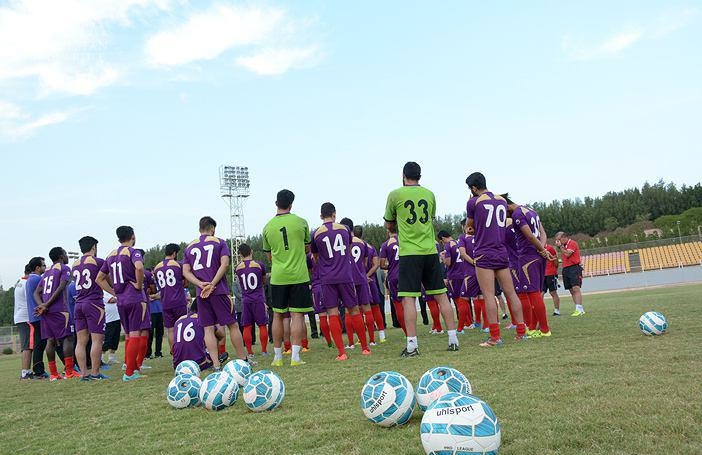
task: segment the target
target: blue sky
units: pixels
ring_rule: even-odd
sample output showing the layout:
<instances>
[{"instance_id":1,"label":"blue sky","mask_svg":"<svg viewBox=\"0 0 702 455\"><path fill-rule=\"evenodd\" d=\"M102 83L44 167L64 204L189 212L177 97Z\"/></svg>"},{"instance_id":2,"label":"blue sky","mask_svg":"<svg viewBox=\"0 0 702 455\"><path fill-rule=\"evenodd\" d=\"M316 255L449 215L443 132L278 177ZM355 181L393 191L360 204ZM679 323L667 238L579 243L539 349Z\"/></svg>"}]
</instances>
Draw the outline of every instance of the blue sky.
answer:
<instances>
[{"instance_id":1,"label":"blue sky","mask_svg":"<svg viewBox=\"0 0 702 455\"><path fill-rule=\"evenodd\" d=\"M0 153L4 170L0 185L0 234L5 241L0 267L2 284L12 286L30 256L45 255L57 244L76 251L78 238L89 233L99 239L103 255L115 245L114 228L122 223L135 226L139 246L194 239L198 217L210 213L221 222L220 235L228 236L227 207L219 197L218 168L221 164L248 165L252 174L252 196L247 203L246 224L249 233L258 233L272 213L276 190L287 187L297 194L294 210L316 225L320 203L334 201L340 214L361 221L381 222L386 194L400 183L401 165L410 158L423 165L423 183L436 192L439 214L462 212L468 194L463 181L470 171L482 170L495 191L509 191L521 202L601 194L662 178L680 184L698 182L702 109L702 3L686 1L632 2L296 2L127 0L115 1L0 1Z\"/></svg>"}]
</instances>

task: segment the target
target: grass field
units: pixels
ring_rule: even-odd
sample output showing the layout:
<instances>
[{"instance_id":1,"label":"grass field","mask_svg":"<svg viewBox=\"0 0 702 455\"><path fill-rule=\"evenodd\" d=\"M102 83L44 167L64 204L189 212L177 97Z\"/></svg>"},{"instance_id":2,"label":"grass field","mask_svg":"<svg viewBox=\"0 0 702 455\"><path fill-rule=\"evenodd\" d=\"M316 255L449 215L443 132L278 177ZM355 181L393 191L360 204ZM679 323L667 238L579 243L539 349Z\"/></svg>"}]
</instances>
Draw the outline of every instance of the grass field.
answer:
<instances>
[{"instance_id":1,"label":"grass field","mask_svg":"<svg viewBox=\"0 0 702 455\"><path fill-rule=\"evenodd\" d=\"M583 318L551 317L553 337L516 344L510 339L502 349L478 349L483 334L473 333L461 337L461 352L445 353L446 336L429 336L428 328L420 327L421 358L398 359L404 340L400 329L390 329L388 342L376 348L370 359L353 352L349 362L333 363L334 352L321 340L314 340L305 367L276 369L286 383L287 395L281 407L273 412L257 414L247 412L242 402L218 414L201 408L174 410L165 401L165 388L173 373L168 359L155 360L146 380L122 384L117 367L110 372L114 380L101 383L18 381L19 357L0 357L0 453L65 454L109 453L114 454L269 453L278 455L303 453L326 454L423 454L418 431L422 413L417 411L408 426L385 430L366 421L359 407L359 392L367 377L380 370L394 370L406 375L415 385L422 373L431 367L446 364L458 368L471 379L475 394L489 403L502 423L502 454L701 454L702 446L702 285L586 296L587 315ZM662 337L645 337L638 331L637 318L647 310L663 311L670 323L669 333ZM564 300L564 308L571 309L571 302Z\"/></svg>"}]
</instances>

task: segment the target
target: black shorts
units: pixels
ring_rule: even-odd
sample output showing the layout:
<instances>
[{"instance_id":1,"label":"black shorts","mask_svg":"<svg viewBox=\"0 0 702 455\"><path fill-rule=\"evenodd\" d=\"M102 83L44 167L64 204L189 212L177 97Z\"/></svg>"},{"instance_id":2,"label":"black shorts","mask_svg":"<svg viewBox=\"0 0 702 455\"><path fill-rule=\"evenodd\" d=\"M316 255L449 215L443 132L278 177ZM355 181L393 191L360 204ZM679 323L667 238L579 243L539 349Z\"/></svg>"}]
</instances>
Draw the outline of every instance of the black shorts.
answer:
<instances>
[{"instance_id":1,"label":"black shorts","mask_svg":"<svg viewBox=\"0 0 702 455\"><path fill-rule=\"evenodd\" d=\"M311 291L309 286L309 282L304 283L281 285L271 285L271 292L272 308L274 312L281 313L293 312L304 313L314 311Z\"/></svg>"},{"instance_id":2,"label":"black shorts","mask_svg":"<svg viewBox=\"0 0 702 455\"><path fill-rule=\"evenodd\" d=\"M105 335L103 343L102 351L106 352L109 350L117 350L119 345L121 328L120 320L110 322L105 325Z\"/></svg>"},{"instance_id":3,"label":"black shorts","mask_svg":"<svg viewBox=\"0 0 702 455\"><path fill-rule=\"evenodd\" d=\"M400 256L399 261L399 269L398 292L398 297L420 297L422 292L422 286L424 287L426 295L437 295L447 292L443 279L442 270L438 254L432 254L430 255L412 255Z\"/></svg>"},{"instance_id":4,"label":"black shorts","mask_svg":"<svg viewBox=\"0 0 702 455\"><path fill-rule=\"evenodd\" d=\"M544 279L542 291L544 293L549 292L553 292L557 291L558 285L558 279L557 275L549 275L544 277Z\"/></svg>"},{"instance_id":5,"label":"black shorts","mask_svg":"<svg viewBox=\"0 0 702 455\"><path fill-rule=\"evenodd\" d=\"M30 326L28 322L21 322L16 324L19 335L20 350L23 351L31 350L30 340L31 336Z\"/></svg>"},{"instance_id":6,"label":"black shorts","mask_svg":"<svg viewBox=\"0 0 702 455\"><path fill-rule=\"evenodd\" d=\"M562 273L564 288L569 291L571 288L576 286L581 287L582 285L582 268L579 264L566 267L562 269Z\"/></svg>"}]
</instances>

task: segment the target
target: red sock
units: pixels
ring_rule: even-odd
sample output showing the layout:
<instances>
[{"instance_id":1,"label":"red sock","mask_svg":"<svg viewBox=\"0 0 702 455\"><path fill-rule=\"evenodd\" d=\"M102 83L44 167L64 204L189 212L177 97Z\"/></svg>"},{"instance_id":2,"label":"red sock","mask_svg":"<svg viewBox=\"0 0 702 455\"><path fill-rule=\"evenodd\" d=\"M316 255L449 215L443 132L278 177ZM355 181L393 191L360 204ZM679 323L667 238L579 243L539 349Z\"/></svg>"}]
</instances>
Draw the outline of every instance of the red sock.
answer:
<instances>
[{"instance_id":1,"label":"red sock","mask_svg":"<svg viewBox=\"0 0 702 455\"><path fill-rule=\"evenodd\" d=\"M284 344L284 351L290 351L292 346L290 341L285 341Z\"/></svg>"},{"instance_id":2,"label":"red sock","mask_svg":"<svg viewBox=\"0 0 702 455\"><path fill-rule=\"evenodd\" d=\"M135 343L137 346L137 356L136 360L137 364L137 369L141 369L142 364L146 354L148 342L148 336L141 336L137 338L137 343Z\"/></svg>"},{"instance_id":3,"label":"red sock","mask_svg":"<svg viewBox=\"0 0 702 455\"><path fill-rule=\"evenodd\" d=\"M139 351L138 337L130 338L129 342L126 347L125 351L126 375L129 376L133 375L135 370L137 369L137 358Z\"/></svg>"},{"instance_id":4,"label":"red sock","mask_svg":"<svg viewBox=\"0 0 702 455\"><path fill-rule=\"evenodd\" d=\"M509 299L506 298L507 305L510 317L511 323L511 324L516 325L516 323L513 314L512 304Z\"/></svg>"},{"instance_id":5,"label":"red sock","mask_svg":"<svg viewBox=\"0 0 702 455\"><path fill-rule=\"evenodd\" d=\"M345 354L345 349L343 343L343 339L341 325L341 320L339 315L330 315L328 317L330 334L333 339L338 351L338 354L341 355Z\"/></svg>"},{"instance_id":6,"label":"red sock","mask_svg":"<svg viewBox=\"0 0 702 455\"><path fill-rule=\"evenodd\" d=\"M432 328L438 332L442 331L441 319L438 303L434 300L429 300L427 302L432 318L433 323Z\"/></svg>"},{"instance_id":7,"label":"red sock","mask_svg":"<svg viewBox=\"0 0 702 455\"><path fill-rule=\"evenodd\" d=\"M381 330L385 330L385 328L382 317L382 313L380 307L380 305L372 305L371 308L376 326L379 331Z\"/></svg>"},{"instance_id":8,"label":"red sock","mask_svg":"<svg viewBox=\"0 0 702 455\"><path fill-rule=\"evenodd\" d=\"M55 361L50 361L48 362L50 373L53 376L58 376L58 373Z\"/></svg>"},{"instance_id":9,"label":"red sock","mask_svg":"<svg viewBox=\"0 0 702 455\"><path fill-rule=\"evenodd\" d=\"M329 320L327 315L319 315L320 326L320 330L322 334L327 342L327 343L330 347L332 343L332 341L330 333Z\"/></svg>"},{"instance_id":10,"label":"red sock","mask_svg":"<svg viewBox=\"0 0 702 455\"><path fill-rule=\"evenodd\" d=\"M374 338L375 324L373 315L372 310L371 310L364 312L365 321L367 332L368 330L369 341L374 344Z\"/></svg>"},{"instance_id":11,"label":"red sock","mask_svg":"<svg viewBox=\"0 0 702 455\"><path fill-rule=\"evenodd\" d=\"M74 360L72 356L66 356L64 357L64 361L65 369L67 374L70 374L74 372L73 366L74 364Z\"/></svg>"},{"instance_id":12,"label":"red sock","mask_svg":"<svg viewBox=\"0 0 702 455\"><path fill-rule=\"evenodd\" d=\"M251 355L253 354L252 345L252 326L248 325L244 327L243 338L244 343L248 354Z\"/></svg>"},{"instance_id":13,"label":"red sock","mask_svg":"<svg viewBox=\"0 0 702 455\"><path fill-rule=\"evenodd\" d=\"M523 336L526 332L526 325L523 323L520 323L516 324L516 332L518 336Z\"/></svg>"},{"instance_id":14,"label":"red sock","mask_svg":"<svg viewBox=\"0 0 702 455\"><path fill-rule=\"evenodd\" d=\"M301 345L303 349L308 349L309 345L308 340L307 338L303 338L301 341Z\"/></svg>"},{"instance_id":15,"label":"red sock","mask_svg":"<svg viewBox=\"0 0 702 455\"><path fill-rule=\"evenodd\" d=\"M524 322L530 330L534 330L536 322L533 317L531 303L530 303L528 294L524 293L520 293L518 296L522 306L522 309Z\"/></svg>"},{"instance_id":16,"label":"red sock","mask_svg":"<svg viewBox=\"0 0 702 455\"><path fill-rule=\"evenodd\" d=\"M127 349L130 343L130 337L125 335L125 348L123 360L123 363L126 364L127 353Z\"/></svg>"},{"instance_id":17,"label":"red sock","mask_svg":"<svg viewBox=\"0 0 702 455\"><path fill-rule=\"evenodd\" d=\"M490 336L494 341L499 340L501 335L500 332L500 328L498 323L493 323L495 324L489 324Z\"/></svg>"},{"instance_id":18,"label":"red sock","mask_svg":"<svg viewBox=\"0 0 702 455\"><path fill-rule=\"evenodd\" d=\"M348 342L348 346L353 346L354 344L354 329L351 316L350 315L348 311L345 314L345 325L347 338Z\"/></svg>"},{"instance_id":19,"label":"red sock","mask_svg":"<svg viewBox=\"0 0 702 455\"><path fill-rule=\"evenodd\" d=\"M353 325L353 329L358 337L361 344L362 350L367 350L369 349L366 337L363 317L360 312L351 316L351 320ZM347 326L347 335L349 330Z\"/></svg>"},{"instance_id":20,"label":"red sock","mask_svg":"<svg viewBox=\"0 0 702 455\"><path fill-rule=\"evenodd\" d=\"M532 309L533 317L538 324L540 329L542 333L546 333L550 331L548 323L546 309L542 294L539 292L529 292L528 296Z\"/></svg>"},{"instance_id":21,"label":"red sock","mask_svg":"<svg viewBox=\"0 0 702 455\"><path fill-rule=\"evenodd\" d=\"M469 302L464 298L458 298L454 300L458 310L459 317L458 320L458 332L462 331L466 326L472 325L472 320L469 308Z\"/></svg>"},{"instance_id":22,"label":"red sock","mask_svg":"<svg viewBox=\"0 0 702 455\"><path fill-rule=\"evenodd\" d=\"M267 325L260 325L258 326L259 330L259 336L261 347L262 353L266 353L267 351L268 339L268 329Z\"/></svg>"},{"instance_id":23,"label":"red sock","mask_svg":"<svg viewBox=\"0 0 702 455\"><path fill-rule=\"evenodd\" d=\"M487 321L485 315L484 316L485 310L485 303L484 299L474 298L474 303L475 323L480 327L485 328L487 325Z\"/></svg>"},{"instance_id":24,"label":"red sock","mask_svg":"<svg viewBox=\"0 0 702 455\"><path fill-rule=\"evenodd\" d=\"M401 301L394 301L393 304L396 312L396 316L398 320L405 335L406 337L407 333L404 316L404 309Z\"/></svg>"},{"instance_id":25,"label":"red sock","mask_svg":"<svg viewBox=\"0 0 702 455\"><path fill-rule=\"evenodd\" d=\"M226 346L223 342L223 344L218 344L218 355L220 355L226 352Z\"/></svg>"}]
</instances>

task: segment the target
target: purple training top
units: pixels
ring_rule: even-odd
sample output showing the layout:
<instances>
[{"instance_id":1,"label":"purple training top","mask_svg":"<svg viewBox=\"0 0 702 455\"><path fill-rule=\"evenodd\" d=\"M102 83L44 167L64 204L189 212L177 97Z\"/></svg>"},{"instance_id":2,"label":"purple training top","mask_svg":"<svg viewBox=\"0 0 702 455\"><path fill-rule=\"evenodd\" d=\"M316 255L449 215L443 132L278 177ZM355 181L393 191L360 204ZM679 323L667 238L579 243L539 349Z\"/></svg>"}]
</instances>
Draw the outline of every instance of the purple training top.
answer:
<instances>
[{"instance_id":1,"label":"purple training top","mask_svg":"<svg viewBox=\"0 0 702 455\"><path fill-rule=\"evenodd\" d=\"M266 269L264 264L258 261L252 260L245 260L238 264L235 270L242 294L242 300L257 303L265 302L264 280L266 273Z\"/></svg>"},{"instance_id":2,"label":"purple training top","mask_svg":"<svg viewBox=\"0 0 702 455\"><path fill-rule=\"evenodd\" d=\"M515 230L515 235L517 252L519 256L536 257L540 257L537 249L527 238L521 231L522 226L528 226L535 238L540 239L540 220L538 214L532 209L520 205L512 214L513 226Z\"/></svg>"},{"instance_id":3,"label":"purple training top","mask_svg":"<svg viewBox=\"0 0 702 455\"><path fill-rule=\"evenodd\" d=\"M72 273L74 280L76 292L76 303L90 302L104 308L103 297L103 291L97 283L97 276L103 265L104 260L91 255L85 254L73 264Z\"/></svg>"},{"instance_id":4,"label":"purple training top","mask_svg":"<svg viewBox=\"0 0 702 455\"><path fill-rule=\"evenodd\" d=\"M459 244L457 240L451 240L444 245L444 251L447 258L450 258L450 265L448 266L447 279L452 280L462 280L465 275L465 261L460 257Z\"/></svg>"},{"instance_id":5,"label":"purple training top","mask_svg":"<svg viewBox=\"0 0 702 455\"><path fill-rule=\"evenodd\" d=\"M205 358L207 354L204 341L204 329L200 326L197 313L190 313L185 316L183 316L176 321L174 328L173 361L174 367L186 360L192 360L198 363Z\"/></svg>"},{"instance_id":6,"label":"purple training top","mask_svg":"<svg viewBox=\"0 0 702 455\"><path fill-rule=\"evenodd\" d=\"M353 274L354 284L358 285L367 284L368 282L367 277L368 263L367 265L368 249L368 244L363 240L354 236L351 243L351 254L355 272Z\"/></svg>"},{"instance_id":7,"label":"purple training top","mask_svg":"<svg viewBox=\"0 0 702 455\"><path fill-rule=\"evenodd\" d=\"M222 262L222 258L230 256L230 250L225 241L217 237L203 234L189 244L185 251L185 260L190 266L192 272L200 281L207 282L211 282L215 277ZM217 284L211 295L229 295L229 289L225 278L223 277ZM201 292L200 288L196 286L196 293L199 298Z\"/></svg>"},{"instance_id":8,"label":"purple training top","mask_svg":"<svg viewBox=\"0 0 702 455\"><path fill-rule=\"evenodd\" d=\"M475 247L474 252L476 259L477 266L492 269L508 268L507 252L505 245L505 236L507 216L507 204L505 199L490 192L486 192L477 197L472 197L467 204L467 218L473 220L475 232Z\"/></svg>"},{"instance_id":9,"label":"purple training top","mask_svg":"<svg viewBox=\"0 0 702 455\"><path fill-rule=\"evenodd\" d=\"M154 267L154 278L160 290L161 303L163 310L181 307L187 305L186 297L183 291L184 287L184 280L182 272L182 265L177 261L173 259L165 259Z\"/></svg>"},{"instance_id":10,"label":"purple training top","mask_svg":"<svg viewBox=\"0 0 702 455\"><path fill-rule=\"evenodd\" d=\"M136 284L136 269L135 265L143 262L141 253L132 247L122 246L111 252L105 260L100 271L110 275L117 298L117 299L123 303L143 302L143 292L135 288L133 284Z\"/></svg>"},{"instance_id":11,"label":"purple training top","mask_svg":"<svg viewBox=\"0 0 702 455\"><path fill-rule=\"evenodd\" d=\"M338 223L326 222L316 229L312 234L311 250L316 256L320 284L329 284L350 283L354 282L354 276L357 272L355 267L352 263L353 259L351 256L351 235L346 226Z\"/></svg>"},{"instance_id":12,"label":"purple training top","mask_svg":"<svg viewBox=\"0 0 702 455\"><path fill-rule=\"evenodd\" d=\"M70 279L70 269L66 264L58 263L54 263L51 267L44 272L41 277L41 282L43 286L41 297L43 303L46 303L49 299L56 291L62 282L68 282ZM57 298L48 309L46 313L53 313L68 312L68 289L64 288L62 295Z\"/></svg>"},{"instance_id":13,"label":"purple training top","mask_svg":"<svg viewBox=\"0 0 702 455\"><path fill-rule=\"evenodd\" d=\"M397 237L393 236L388 239L382 244L379 255L381 259L386 259L388 263L387 281L395 281L399 279L399 242Z\"/></svg>"}]
</instances>

